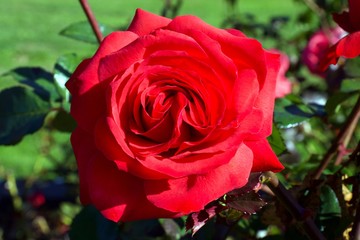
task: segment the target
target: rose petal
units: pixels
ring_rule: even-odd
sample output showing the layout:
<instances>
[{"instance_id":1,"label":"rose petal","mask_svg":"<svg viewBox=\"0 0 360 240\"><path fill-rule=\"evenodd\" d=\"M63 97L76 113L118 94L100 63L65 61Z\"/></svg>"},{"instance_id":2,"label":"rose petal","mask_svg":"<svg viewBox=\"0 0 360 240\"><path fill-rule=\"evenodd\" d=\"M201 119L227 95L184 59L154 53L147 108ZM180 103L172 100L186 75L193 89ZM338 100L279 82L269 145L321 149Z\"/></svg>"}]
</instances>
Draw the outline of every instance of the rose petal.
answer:
<instances>
[{"instance_id":1,"label":"rose petal","mask_svg":"<svg viewBox=\"0 0 360 240\"><path fill-rule=\"evenodd\" d=\"M273 151L270 145L267 140L263 139L264 140L254 141L246 141L245 144L252 150L254 157L253 166L251 172L257 172L270 171L277 172L283 170L284 168Z\"/></svg>"},{"instance_id":2,"label":"rose petal","mask_svg":"<svg viewBox=\"0 0 360 240\"><path fill-rule=\"evenodd\" d=\"M103 118L98 121L96 126L94 135L95 141L97 147L107 159L114 161L120 171L131 172L131 173L144 179L159 179L166 178L170 175L165 172L164 174L157 171L152 170L144 167L140 164L127 145L127 140L123 137L119 131L118 127L111 118Z\"/></svg>"},{"instance_id":3,"label":"rose petal","mask_svg":"<svg viewBox=\"0 0 360 240\"><path fill-rule=\"evenodd\" d=\"M147 200L144 191L143 181L134 176L122 171L119 171L114 163L107 160L99 155L95 155L87 164L87 183L91 188L90 195L92 204L107 218L115 222L124 220L127 221L132 221L142 219L167 217L166 218L176 216L176 213L170 212L156 207Z\"/></svg>"},{"instance_id":4,"label":"rose petal","mask_svg":"<svg viewBox=\"0 0 360 240\"><path fill-rule=\"evenodd\" d=\"M208 203L220 197L233 189L242 187L247 183L250 171L252 167L252 160L253 156L251 150L243 144L241 144L236 153L229 163L221 166L203 175L190 175L192 176L177 179L146 181L144 186L147 197L153 204L160 208L175 212L179 212L183 214L187 214L201 210Z\"/></svg>"},{"instance_id":5,"label":"rose petal","mask_svg":"<svg viewBox=\"0 0 360 240\"><path fill-rule=\"evenodd\" d=\"M128 31L132 31L133 32L140 36L142 36L148 34L158 28L164 27L171 22L171 19L166 18L149 12L145 11L141 9L137 9L134 17L128 29Z\"/></svg>"},{"instance_id":6,"label":"rose petal","mask_svg":"<svg viewBox=\"0 0 360 240\"><path fill-rule=\"evenodd\" d=\"M84 130L91 134L95 126L97 119L101 116L105 114L105 109L106 104L105 97L105 90L107 82L103 82L94 86L86 92L80 95L73 95L71 101L71 113L72 117L76 120L78 126Z\"/></svg>"},{"instance_id":7,"label":"rose petal","mask_svg":"<svg viewBox=\"0 0 360 240\"><path fill-rule=\"evenodd\" d=\"M267 71L266 80L264 83L263 87L260 91L257 99L254 106L254 110L261 111L262 113L262 120L259 124L259 131L256 133L248 135L247 138L248 140L252 139L256 140L265 138L271 134L272 130L272 124L274 104L275 94L275 89L278 72L280 65L279 54L274 54L266 51L266 57ZM256 121L252 114L249 114L248 119L252 119ZM259 113L253 112L257 114Z\"/></svg>"},{"instance_id":8,"label":"rose petal","mask_svg":"<svg viewBox=\"0 0 360 240\"><path fill-rule=\"evenodd\" d=\"M105 98L104 97L104 85L99 84L98 73L98 66L100 59L106 55L123 47L134 40L138 36L131 32L114 32L107 36L103 41L93 58L83 61L75 71L66 85L72 95L71 113L79 126L88 131L91 132L96 122L97 118L104 113Z\"/></svg>"},{"instance_id":9,"label":"rose petal","mask_svg":"<svg viewBox=\"0 0 360 240\"><path fill-rule=\"evenodd\" d=\"M325 71L327 67L331 64L336 64L338 60L341 56L348 58L354 58L360 55L360 30L359 32L355 32L348 35L341 39L333 46L329 48L327 52L325 57L322 59L319 65L321 70Z\"/></svg>"},{"instance_id":10,"label":"rose petal","mask_svg":"<svg viewBox=\"0 0 360 240\"><path fill-rule=\"evenodd\" d=\"M360 5L360 1L356 0L348 0L349 10L349 16L351 24L355 31L359 31L360 29L360 19L358 13L359 15Z\"/></svg>"},{"instance_id":11,"label":"rose petal","mask_svg":"<svg viewBox=\"0 0 360 240\"><path fill-rule=\"evenodd\" d=\"M224 121L228 123L230 119L238 121L241 125L241 121L247 117L251 112L252 108L248 106L253 106L258 96L260 85L258 81L256 72L251 69L246 69L238 72L238 76L234 84L230 95L230 91L227 100L227 108L229 108L224 117L225 117Z\"/></svg>"},{"instance_id":12,"label":"rose petal","mask_svg":"<svg viewBox=\"0 0 360 240\"><path fill-rule=\"evenodd\" d=\"M225 62L225 59L219 59L223 54L227 56L239 66L247 67L251 66L251 68L256 69L261 87L265 79L266 71L264 63L264 58L260 57L263 55L263 50L261 44L256 40L248 38L233 30L225 30L214 27L206 23L199 18L194 16L180 16L175 18L166 28L167 29L182 33L192 37L203 44L200 44L210 53L209 57L216 59L215 63L213 66L215 69L222 66L224 69L229 67L230 65ZM221 46L221 50L217 52L212 52L218 49L215 43L216 43ZM211 43L207 38L213 39L214 43ZM228 74L232 74L232 66L231 68ZM233 77L227 78L231 80L236 78ZM221 65L219 67L215 64Z\"/></svg>"},{"instance_id":13,"label":"rose petal","mask_svg":"<svg viewBox=\"0 0 360 240\"><path fill-rule=\"evenodd\" d=\"M240 37L246 37L246 35L240 31L236 29L227 29L225 30L235 36Z\"/></svg>"},{"instance_id":14,"label":"rose petal","mask_svg":"<svg viewBox=\"0 0 360 240\"><path fill-rule=\"evenodd\" d=\"M209 147L204 153L200 154L194 154L190 153L181 155L182 158L176 156L173 158L162 158L158 156L147 156L144 160L140 161L145 167L162 173L170 175L171 177L178 178L184 177L186 176L200 174L198 175L204 174L213 169L221 165L226 164L233 158L236 153L237 148L231 148L224 152L215 145L214 148Z\"/></svg>"},{"instance_id":15,"label":"rose petal","mask_svg":"<svg viewBox=\"0 0 360 240\"><path fill-rule=\"evenodd\" d=\"M124 48L113 54L106 56L101 62L99 68L99 79L101 80L106 79L123 71L136 62L145 58L160 49L163 50L177 50L186 51L190 55L196 58L204 59L206 56L203 50L195 41L188 36L178 33L166 30L159 29L150 35L146 35L138 39Z\"/></svg>"},{"instance_id":16,"label":"rose petal","mask_svg":"<svg viewBox=\"0 0 360 240\"><path fill-rule=\"evenodd\" d=\"M74 85L69 87L71 89L71 93L74 94L80 95L84 93L90 89L90 88L99 83L98 72L98 68L100 60L105 56L118 50L121 49L139 37L135 34L128 31L117 31L119 32L114 32L105 37L99 47L95 54L89 61L86 68L82 68L84 71L79 71L72 75L67 85Z\"/></svg>"},{"instance_id":17,"label":"rose petal","mask_svg":"<svg viewBox=\"0 0 360 240\"><path fill-rule=\"evenodd\" d=\"M340 40L339 41L336 45L337 45L336 50L336 55L339 56L343 56L347 58L354 58L360 55L360 30L359 32L355 32L348 35Z\"/></svg>"},{"instance_id":18,"label":"rose petal","mask_svg":"<svg viewBox=\"0 0 360 240\"><path fill-rule=\"evenodd\" d=\"M96 151L96 147L92 140L92 137L78 127L73 133L71 139L77 161L79 171L80 191L80 197L81 203L85 205L92 204L107 218L115 222L123 220L129 221L141 219L163 217L174 217L176 214L158 208L153 205L146 199L142 180L136 177L119 170L114 163L108 160Z\"/></svg>"},{"instance_id":19,"label":"rose petal","mask_svg":"<svg viewBox=\"0 0 360 240\"><path fill-rule=\"evenodd\" d=\"M87 133L79 128L76 128L73 132L71 136L71 141L73 149L77 162L79 179L80 195L80 200L82 204L86 205L91 203L87 181L87 161L93 157L96 151L94 145L91 135Z\"/></svg>"}]
</instances>

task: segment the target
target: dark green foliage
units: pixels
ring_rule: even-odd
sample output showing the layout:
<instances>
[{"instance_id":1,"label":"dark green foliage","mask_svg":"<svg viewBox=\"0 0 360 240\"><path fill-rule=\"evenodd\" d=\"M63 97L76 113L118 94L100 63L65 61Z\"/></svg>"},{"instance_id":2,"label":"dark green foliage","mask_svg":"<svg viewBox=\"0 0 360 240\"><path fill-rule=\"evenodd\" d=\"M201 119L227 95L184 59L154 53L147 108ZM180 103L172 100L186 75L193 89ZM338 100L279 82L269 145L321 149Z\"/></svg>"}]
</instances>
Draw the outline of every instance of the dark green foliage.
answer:
<instances>
[{"instance_id":1,"label":"dark green foliage","mask_svg":"<svg viewBox=\"0 0 360 240\"><path fill-rule=\"evenodd\" d=\"M118 239L119 233L119 226L115 223L103 217L99 211L92 206L85 206L81 211L74 219L70 227L69 237L73 240L114 240Z\"/></svg>"},{"instance_id":2,"label":"dark green foliage","mask_svg":"<svg viewBox=\"0 0 360 240\"><path fill-rule=\"evenodd\" d=\"M6 89L0 92L0 144L5 145L14 144L20 141L24 135L33 133L39 129L40 129L43 124L44 120L50 109L50 104L42 99L29 88L17 86L15 87Z\"/></svg>"}]
</instances>

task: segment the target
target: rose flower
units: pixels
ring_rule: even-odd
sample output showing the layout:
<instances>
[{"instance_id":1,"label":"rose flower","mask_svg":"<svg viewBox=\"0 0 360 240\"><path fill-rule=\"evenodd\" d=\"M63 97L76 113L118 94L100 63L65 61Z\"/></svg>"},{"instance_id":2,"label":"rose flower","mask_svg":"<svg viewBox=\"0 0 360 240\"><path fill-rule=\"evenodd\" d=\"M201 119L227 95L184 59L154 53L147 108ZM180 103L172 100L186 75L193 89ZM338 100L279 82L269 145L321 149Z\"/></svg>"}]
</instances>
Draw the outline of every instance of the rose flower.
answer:
<instances>
[{"instance_id":1,"label":"rose flower","mask_svg":"<svg viewBox=\"0 0 360 240\"><path fill-rule=\"evenodd\" d=\"M148 218L177 217L201 210L208 203L235 189L246 185L250 172L269 171L278 171L283 168L266 139L271 133L276 78L279 65L279 55L264 50L258 41L248 38L237 30L223 30L210 26L194 16L181 16L171 20L138 9L127 31L115 32L106 37L93 57L85 60L80 64L66 85L72 95L71 113L78 125L72 135L71 140L78 166L80 185L80 199L83 204L92 204L106 217L114 221L129 221Z\"/></svg>"}]
</instances>

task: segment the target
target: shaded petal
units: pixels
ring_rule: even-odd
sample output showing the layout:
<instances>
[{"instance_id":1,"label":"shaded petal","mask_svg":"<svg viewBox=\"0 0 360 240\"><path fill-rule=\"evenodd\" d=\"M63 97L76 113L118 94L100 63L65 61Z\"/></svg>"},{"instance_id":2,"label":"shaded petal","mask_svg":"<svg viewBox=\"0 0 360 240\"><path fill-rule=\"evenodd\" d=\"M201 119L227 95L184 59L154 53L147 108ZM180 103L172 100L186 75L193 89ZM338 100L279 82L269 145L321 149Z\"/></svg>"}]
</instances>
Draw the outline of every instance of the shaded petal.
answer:
<instances>
[{"instance_id":1,"label":"shaded petal","mask_svg":"<svg viewBox=\"0 0 360 240\"><path fill-rule=\"evenodd\" d=\"M270 135L272 131L273 115L275 95L275 90L277 77L280 65L280 58L279 60L280 55L271 53L266 51L266 58L267 70L266 79L262 88L259 93L258 97L254 105L254 110L260 111L262 112L262 120L260 123L259 130L257 133L248 135L247 138L248 140L253 139L257 139L256 140L265 138ZM255 120L250 114L248 118L251 118ZM257 114L256 111L253 112Z\"/></svg>"},{"instance_id":2,"label":"shaded petal","mask_svg":"<svg viewBox=\"0 0 360 240\"><path fill-rule=\"evenodd\" d=\"M248 141L244 143L252 150L254 157L253 166L251 172L258 172L271 171L276 172L280 171L284 168L273 151L270 145L266 139L262 139L264 140L254 141Z\"/></svg>"},{"instance_id":3,"label":"shaded petal","mask_svg":"<svg viewBox=\"0 0 360 240\"><path fill-rule=\"evenodd\" d=\"M175 158L163 158L152 156L147 157L142 161L140 161L144 166L155 171L170 175L170 176L175 178L179 178L191 175L198 175L205 174L211 170L217 167L227 163L233 158L236 153L237 149L235 148L231 148L224 152L224 148L218 148L223 144L219 144L212 147L207 148L203 153L195 153L181 154L182 158L178 158L175 154Z\"/></svg>"},{"instance_id":4,"label":"shaded petal","mask_svg":"<svg viewBox=\"0 0 360 240\"><path fill-rule=\"evenodd\" d=\"M105 217L113 221L131 221L143 219L170 217L176 216L176 214L156 207L147 200L144 191L143 181L140 179L123 171L119 171L115 164L105 159L100 154L96 154L91 160L88 165L87 174L87 183L91 188L90 194L91 202L96 208L100 210Z\"/></svg>"},{"instance_id":5,"label":"shaded petal","mask_svg":"<svg viewBox=\"0 0 360 240\"><path fill-rule=\"evenodd\" d=\"M349 10L349 16L351 24L355 31L359 31L360 29L360 19L358 13L359 15L360 5L360 1L358 0L348 0Z\"/></svg>"},{"instance_id":6,"label":"shaded petal","mask_svg":"<svg viewBox=\"0 0 360 240\"><path fill-rule=\"evenodd\" d=\"M88 163L92 157L93 158L96 153L96 149L92 139L92 136L88 134L79 128L76 128L73 132L71 136L71 141L73 149L77 163L79 179L80 195L80 200L82 204L86 205L91 203L88 186L87 181L87 171Z\"/></svg>"},{"instance_id":7,"label":"shaded petal","mask_svg":"<svg viewBox=\"0 0 360 240\"><path fill-rule=\"evenodd\" d=\"M328 65L335 64L333 65L337 64L338 58L341 57L337 55L336 52L337 44L335 44L327 50L327 51L324 55L324 57L320 60L319 65L319 71L325 72L324 71L330 66Z\"/></svg>"},{"instance_id":8,"label":"shaded petal","mask_svg":"<svg viewBox=\"0 0 360 240\"><path fill-rule=\"evenodd\" d=\"M342 12L341 14L333 13L332 15L335 22L343 29L348 32L352 32L353 30L353 28L350 21L349 17L349 13L347 12Z\"/></svg>"},{"instance_id":9,"label":"shaded petal","mask_svg":"<svg viewBox=\"0 0 360 240\"><path fill-rule=\"evenodd\" d=\"M360 9L360 1L356 0L348 0L349 10L348 12L344 12L340 14L333 14L333 17L334 21L338 23L338 25L346 31L350 33L352 33L360 30L360 17L359 19L358 13Z\"/></svg>"},{"instance_id":10,"label":"shaded petal","mask_svg":"<svg viewBox=\"0 0 360 240\"><path fill-rule=\"evenodd\" d=\"M158 28L164 27L170 23L171 21L172 20L167 18L148 12L141 9L137 9L134 17L127 31L131 31L137 34L137 35L142 36L148 34Z\"/></svg>"},{"instance_id":11,"label":"shaded petal","mask_svg":"<svg viewBox=\"0 0 360 240\"><path fill-rule=\"evenodd\" d=\"M85 92L80 95L72 95L71 104L71 114L77 123L77 126L81 127L84 130L91 134L95 126L97 119L105 114L106 107L105 94L107 82L101 82L90 89L86 92Z\"/></svg>"},{"instance_id":12,"label":"shaded petal","mask_svg":"<svg viewBox=\"0 0 360 240\"><path fill-rule=\"evenodd\" d=\"M246 146L243 143L238 149L236 153L229 163L221 166L203 175L192 175L187 177L176 179L153 181L146 181L144 186L147 197L153 204L160 208L175 212L179 212L183 214L187 214L201 210L208 203L220 197L226 193L236 188L240 188L246 184L252 167L252 162L253 156L251 150Z\"/></svg>"},{"instance_id":13,"label":"shaded petal","mask_svg":"<svg viewBox=\"0 0 360 240\"><path fill-rule=\"evenodd\" d=\"M170 217L176 217L175 213L169 212L158 208L151 204L146 198L142 180L125 172L119 170L115 164L102 156L97 150L91 136L78 127L73 133L71 139L73 145L74 151L78 166L80 186L80 197L81 203L85 205L92 204L107 218L113 221L130 221L149 218Z\"/></svg>"}]
</instances>

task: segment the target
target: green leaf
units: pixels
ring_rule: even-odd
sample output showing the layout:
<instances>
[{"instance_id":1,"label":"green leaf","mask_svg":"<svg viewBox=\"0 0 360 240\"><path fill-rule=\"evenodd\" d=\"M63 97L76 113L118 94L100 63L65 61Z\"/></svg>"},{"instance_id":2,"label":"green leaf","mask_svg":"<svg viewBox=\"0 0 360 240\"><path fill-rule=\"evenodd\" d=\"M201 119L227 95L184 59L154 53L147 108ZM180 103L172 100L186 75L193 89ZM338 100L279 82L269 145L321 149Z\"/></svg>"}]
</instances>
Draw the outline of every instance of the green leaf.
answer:
<instances>
[{"instance_id":1,"label":"green leaf","mask_svg":"<svg viewBox=\"0 0 360 240\"><path fill-rule=\"evenodd\" d=\"M334 94L327 100L325 107L325 109L328 115L331 116L335 113L336 113L339 108L341 103L342 103L354 95L354 93L338 92Z\"/></svg>"},{"instance_id":2,"label":"green leaf","mask_svg":"<svg viewBox=\"0 0 360 240\"><path fill-rule=\"evenodd\" d=\"M358 58L354 58L352 59L347 59L344 66L344 70L347 76L354 77L360 77L360 59Z\"/></svg>"},{"instance_id":3,"label":"green leaf","mask_svg":"<svg viewBox=\"0 0 360 240\"><path fill-rule=\"evenodd\" d=\"M282 137L280 131L276 125L273 125L273 128L272 133L267 139L276 155L280 155L281 154L287 150L286 146Z\"/></svg>"},{"instance_id":4,"label":"green leaf","mask_svg":"<svg viewBox=\"0 0 360 240\"><path fill-rule=\"evenodd\" d=\"M341 86L340 88L341 92L348 92L359 91L360 89L360 78L355 78L357 79L346 79L342 81Z\"/></svg>"},{"instance_id":5,"label":"green leaf","mask_svg":"<svg viewBox=\"0 0 360 240\"><path fill-rule=\"evenodd\" d=\"M82 58L81 58L75 54L65 54L67 55L60 56L57 61L54 67L54 78L57 83L61 88L66 89L65 84L68 80L79 64L81 62Z\"/></svg>"},{"instance_id":6,"label":"green leaf","mask_svg":"<svg viewBox=\"0 0 360 240\"><path fill-rule=\"evenodd\" d=\"M69 234L71 239L78 240L110 240L114 239L114 240L118 239L119 233L119 226L115 223L103 217L101 213L96 209L92 206L89 205L84 207L81 211L74 219L71 225Z\"/></svg>"},{"instance_id":7,"label":"green leaf","mask_svg":"<svg viewBox=\"0 0 360 240\"><path fill-rule=\"evenodd\" d=\"M50 104L42 99L30 89L25 87L15 86L17 87L7 88L0 92L0 144L5 145L14 144L20 141L24 135L33 133L43 126L44 119L50 110Z\"/></svg>"},{"instance_id":8,"label":"green leaf","mask_svg":"<svg viewBox=\"0 0 360 240\"><path fill-rule=\"evenodd\" d=\"M87 21L84 21L80 22L74 23L64 29L60 32L60 35L68 37L77 40L85 42L94 44L98 44L98 42L94 33L90 25ZM116 29L110 27L100 23L99 26L103 36L107 36L109 34L114 31L116 31Z\"/></svg>"},{"instance_id":9,"label":"green leaf","mask_svg":"<svg viewBox=\"0 0 360 240\"><path fill-rule=\"evenodd\" d=\"M294 97L290 95L290 97L276 99L274 113L274 120L279 128L288 128L296 126L309 119L315 116L323 115L323 110L322 106L314 104L312 105L307 105L301 102L300 103L298 98L294 99Z\"/></svg>"},{"instance_id":10,"label":"green leaf","mask_svg":"<svg viewBox=\"0 0 360 240\"><path fill-rule=\"evenodd\" d=\"M131 239L152 240L157 239L164 234L164 230L158 219L152 219L148 220L142 220L127 222L121 225L121 234L120 239L124 239L133 240Z\"/></svg>"},{"instance_id":11,"label":"green leaf","mask_svg":"<svg viewBox=\"0 0 360 240\"><path fill-rule=\"evenodd\" d=\"M69 113L64 111L58 111L58 112L55 117L52 121L52 126L59 131L64 132L73 132L76 126L76 122L75 121Z\"/></svg>"},{"instance_id":12,"label":"green leaf","mask_svg":"<svg viewBox=\"0 0 360 240\"><path fill-rule=\"evenodd\" d=\"M25 86L31 88L34 92L36 94L44 100L48 101L53 103L62 101L62 97L59 92L57 86L51 73L41 68L37 67L19 67L8 72L4 74L0 77L0 83L4 78L7 85L11 81L13 86Z\"/></svg>"},{"instance_id":13,"label":"green leaf","mask_svg":"<svg viewBox=\"0 0 360 240\"><path fill-rule=\"evenodd\" d=\"M338 199L334 191L329 186L325 185L321 188L320 200L321 200L320 214L320 218L321 220L325 220L330 219L336 217L341 217L341 210Z\"/></svg>"}]
</instances>

